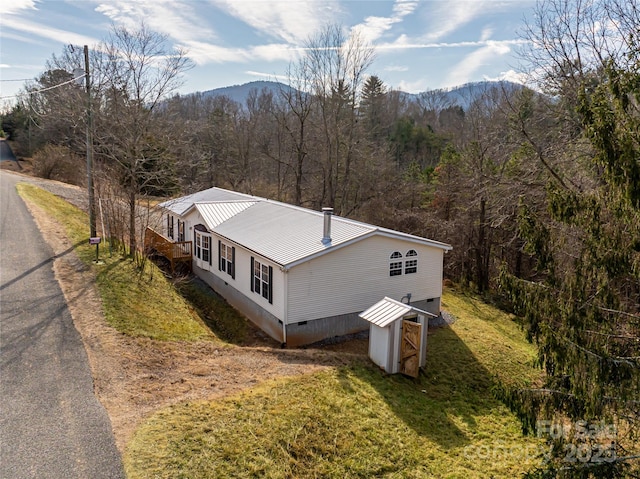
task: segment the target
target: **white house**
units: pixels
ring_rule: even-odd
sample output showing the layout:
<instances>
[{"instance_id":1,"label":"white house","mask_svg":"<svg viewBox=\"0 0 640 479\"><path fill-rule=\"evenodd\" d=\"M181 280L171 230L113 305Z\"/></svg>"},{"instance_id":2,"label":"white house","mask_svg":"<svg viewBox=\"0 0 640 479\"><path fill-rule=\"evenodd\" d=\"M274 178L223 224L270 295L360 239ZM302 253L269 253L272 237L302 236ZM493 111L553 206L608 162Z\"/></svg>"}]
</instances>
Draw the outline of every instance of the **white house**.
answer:
<instances>
[{"instance_id":1,"label":"white house","mask_svg":"<svg viewBox=\"0 0 640 479\"><path fill-rule=\"evenodd\" d=\"M384 297L410 303L414 307L439 315L442 289L443 254L452 246L435 241L335 216L329 208L319 212L271 200L217 188L213 188L159 204L163 211L163 235L172 241L193 241L193 271L232 305L272 337L290 348L368 329L370 324L358 315Z\"/></svg>"}]
</instances>

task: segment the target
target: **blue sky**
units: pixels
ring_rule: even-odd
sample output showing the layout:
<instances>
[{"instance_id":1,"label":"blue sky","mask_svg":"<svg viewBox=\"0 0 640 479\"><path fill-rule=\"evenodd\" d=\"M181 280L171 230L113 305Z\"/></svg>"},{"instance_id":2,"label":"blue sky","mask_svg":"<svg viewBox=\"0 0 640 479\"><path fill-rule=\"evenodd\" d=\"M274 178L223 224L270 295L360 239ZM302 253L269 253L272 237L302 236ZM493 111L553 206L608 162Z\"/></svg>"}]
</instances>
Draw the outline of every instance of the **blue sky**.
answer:
<instances>
[{"instance_id":1,"label":"blue sky","mask_svg":"<svg viewBox=\"0 0 640 479\"><path fill-rule=\"evenodd\" d=\"M173 43L186 49L196 66L186 73L180 92L186 93L261 80L283 80L288 65L299 53L299 48L309 36L327 24L342 24L347 33L356 30L375 48L376 59L368 72L378 75L388 87L415 93L431 89L456 86L473 81L505 79L518 80L520 67L516 53L523 40L518 36L524 17L530 17L536 0L360 0L18 0L6 0L0 10L0 97L15 95L24 82L11 80L37 77L45 68L45 62L54 54L59 55L68 44L95 46L106 38L113 24L136 28L143 19L150 29L166 34Z\"/></svg>"}]
</instances>

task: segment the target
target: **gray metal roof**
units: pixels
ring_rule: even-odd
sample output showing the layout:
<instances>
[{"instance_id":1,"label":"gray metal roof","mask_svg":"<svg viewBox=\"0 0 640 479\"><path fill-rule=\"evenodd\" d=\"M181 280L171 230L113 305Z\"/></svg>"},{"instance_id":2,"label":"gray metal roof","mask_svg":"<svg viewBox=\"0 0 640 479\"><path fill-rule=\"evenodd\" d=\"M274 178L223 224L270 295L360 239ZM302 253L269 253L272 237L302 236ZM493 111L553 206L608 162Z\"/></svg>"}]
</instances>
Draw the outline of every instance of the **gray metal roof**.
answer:
<instances>
[{"instance_id":1,"label":"gray metal roof","mask_svg":"<svg viewBox=\"0 0 640 479\"><path fill-rule=\"evenodd\" d=\"M215 187L209 189L197 192L189 195L174 199L168 200L158 205L158 206L169 210L181 216L185 214L194 204L202 202L228 202L254 200L259 199L248 195L234 192Z\"/></svg>"},{"instance_id":2,"label":"gray metal roof","mask_svg":"<svg viewBox=\"0 0 640 479\"><path fill-rule=\"evenodd\" d=\"M430 313L419 309L407 304L386 297L363 312L359 314L360 317L379 327L385 327L409 313L414 312L431 316L436 316Z\"/></svg>"},{"instance_id":3,"label":"gray metal roof","mask_svg":"<svg viewBox=\"0 0 640 479\"><path fill-rule=\"evenodd\" d=\"M331 221L331 242L326 245L322 243L324 219L324 213L275 201L216 188L212 188L194 194L163 202L159 206L183 217L193 208L197 209L204 220L208 229L286 268L290 267L333 249L372 235L377 234L413 241L447 250L451 249L450 245L352 220L333 215Z\"/></svg>"},{"instance_id":4,"label":"gray metal roof","mask_svg":"<svg viewBox=\"0 0 640 479\"><path fill-rule=\"evenodd\" d=\"M375 227L349 221L336 216L331 217L331 241L328 245L322 244L324 217L323 213L270 201L260 201L215 228L215 232L283 266L289 265L304 258L327 251L329 249L363 236L375 231Z\"/></svg>"},{"instance_id":5,"label":"gray metal roof","mask_svg":"<svg viewBox=\"0 0 640 479\"><path fill-rule=\"evenodd\" d=\"M201 215L204 220L207 227L212 230L229 219L235 216L256 203L255 201L234 201L230 202L211 202L195 203L194 206Z\"/></svg>"}]
</instances>

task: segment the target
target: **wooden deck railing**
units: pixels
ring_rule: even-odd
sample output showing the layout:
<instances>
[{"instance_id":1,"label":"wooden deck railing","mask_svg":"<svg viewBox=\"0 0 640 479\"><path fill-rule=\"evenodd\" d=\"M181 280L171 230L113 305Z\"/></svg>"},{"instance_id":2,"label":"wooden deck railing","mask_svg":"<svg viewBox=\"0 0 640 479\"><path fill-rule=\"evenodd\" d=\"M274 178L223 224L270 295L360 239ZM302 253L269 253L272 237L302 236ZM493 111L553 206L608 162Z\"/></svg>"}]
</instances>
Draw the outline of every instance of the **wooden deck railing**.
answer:
<instances>
[{"instance_id":1,"label":"wooden deck railing","mask_svg":"<svg viewBox=\"0 0 640 479\"><path fill-rule=\"evenodd\" d=\"M181 262L187 263L190 270L192 265L192 241L175 242L165 237L148 226L145 231L144 246L145 244L145 251L150 252L154 251L168 259L170 261L172 273L174 270L176 263Z\"/></svg>"}]
</instances>

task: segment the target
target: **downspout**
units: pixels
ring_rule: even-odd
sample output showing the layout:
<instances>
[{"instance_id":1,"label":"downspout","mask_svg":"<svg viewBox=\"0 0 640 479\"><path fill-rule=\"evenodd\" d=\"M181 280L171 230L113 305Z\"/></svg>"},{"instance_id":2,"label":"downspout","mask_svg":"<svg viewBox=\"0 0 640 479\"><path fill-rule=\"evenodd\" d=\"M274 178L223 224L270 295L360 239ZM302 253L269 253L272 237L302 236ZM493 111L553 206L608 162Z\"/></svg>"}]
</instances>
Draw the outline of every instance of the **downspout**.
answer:
<instances>
[{"instance_id":1,"label":"downspout","mask_svg":"<svg viewBox=\"0 0 640 479\"><path fill-rule=\"evenodd\" d=\"M286 332L286 325L288 321L288 269L280 268L284 275L284 312L282 326L283 336L282 343L282 347L285 348L287 339Z\"/></svg>"}]
</instances>

